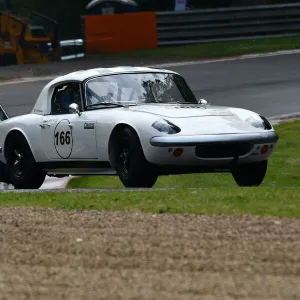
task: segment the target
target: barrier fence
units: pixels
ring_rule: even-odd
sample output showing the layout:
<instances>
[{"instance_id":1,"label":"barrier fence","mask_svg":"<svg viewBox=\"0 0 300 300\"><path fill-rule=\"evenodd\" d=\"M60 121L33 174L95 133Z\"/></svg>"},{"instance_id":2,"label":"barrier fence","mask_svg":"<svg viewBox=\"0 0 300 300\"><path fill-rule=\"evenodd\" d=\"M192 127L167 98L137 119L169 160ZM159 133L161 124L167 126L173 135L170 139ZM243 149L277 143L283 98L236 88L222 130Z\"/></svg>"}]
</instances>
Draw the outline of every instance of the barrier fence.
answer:
<instances>
[{"instance_id":1,"label":"barrier fence","mask_svg":"<svg viewBox=\"0 0 300 300\"><path fill-rule=\"evenodd\" d=\"M300 3L289 3L291 4L265 5L213 9L193 10L181 12L147 12L101 15L82 16L85 39L64 40L60 41L59 54L59 60L67 60L81 58L90 53L115 53L141 49L152 49L165 46L201 43L205 42L218 41L240 40L267 37L300 35ZM50 56L55 54L51 52L51 44L48 43ZM0 60L1 58L1 48L3 52L6 47L0 45Z\"/></svg>"},{"instance_id":2,"label":"barrier fence","mask_svg":"<svg viewBox=\"0 0 300 300\"><path fill-rule=\"evenodd\" d=\"M182 12L156 12L156 21L158 46L189 44L213 41L238 40L253 38L271 37L278 36L287 36L298 35L300 30L300 3L295 3L291 4L264 5L214 9L193 10Z\"/></svg>"},{"instance_id":3,"label":"barrier fence","mask_svg":"<svg viewBox=\"0 0 300 300\"><path fill-rule=\"evenodd\" d=\"M60 59L63 60L68 60L72 59L81 58L85 56L85 48L83 39L75 39L73 40L64 40L60 41ZM48 45L51 46L51 45L52 44Z\"/></svg>"}]
</instances>

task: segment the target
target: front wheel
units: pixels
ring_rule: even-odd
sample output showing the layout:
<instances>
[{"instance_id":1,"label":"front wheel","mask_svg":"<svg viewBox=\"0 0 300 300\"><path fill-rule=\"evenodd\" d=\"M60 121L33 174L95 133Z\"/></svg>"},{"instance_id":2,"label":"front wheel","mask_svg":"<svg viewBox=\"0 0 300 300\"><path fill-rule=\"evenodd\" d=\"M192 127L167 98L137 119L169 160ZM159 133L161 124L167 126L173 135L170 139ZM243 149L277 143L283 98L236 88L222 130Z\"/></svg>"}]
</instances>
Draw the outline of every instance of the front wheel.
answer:
<instances>
[{"instance_id":1,"label":"front wheel","mask_svg":"<svg viewBox=\"0 0 300 300\"><path fill-rule=\"evenodd\" d=\"M232 171L232 175L234 179L238 185L243 187L260 186L263 181L267 171L268 159L263 161L253 163L237 165Z\"/></svg>"},{"instance_id":2,"label":"front wheel","mask_svg":"<svg viewBox=\"0 0 300 300\"><path fill-rule=\"evenodd\" d=\"M17 189L38 189L43 183L46 177L46 173L38 167L33 156L30 148L26 140L23 136L18 135L13 137L8 141L6 157L7 161L7 170L8 176L12 185Z\"/></svg>"},{"instance_id":3,"label":"front wheel","mask_svg":"<svg viewBox=\"0 0 300 300\"><path fill-rule=\"evenodd\" d=\"M130 128L124 128L117 134L114 145L113 153L115 164L115 168L118 174L121 181L125 187L138 188L150 188L154 185L157 180L158 176L155 166L149 163L146 159L144 155L140 141L138 136L134 130Z\"/></svg>"}]
</instances>

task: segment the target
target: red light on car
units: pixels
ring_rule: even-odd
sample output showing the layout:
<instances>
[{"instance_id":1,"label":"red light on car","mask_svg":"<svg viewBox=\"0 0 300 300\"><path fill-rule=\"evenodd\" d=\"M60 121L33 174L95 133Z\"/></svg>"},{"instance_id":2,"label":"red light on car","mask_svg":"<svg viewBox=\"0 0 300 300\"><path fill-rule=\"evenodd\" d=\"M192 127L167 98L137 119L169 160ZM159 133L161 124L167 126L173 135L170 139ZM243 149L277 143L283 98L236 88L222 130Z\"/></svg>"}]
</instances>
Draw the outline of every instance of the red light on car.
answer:
<instances>
[{"instance_id":1,"label":"red light on car","mask_svg":"<svg viewBox=\"0 0 300 300\"><path fill-rule=\"evenodd\" d=\"M183 151L183 149L182 148L178 148L174 150L173 155L176 157L180 157L182 155Z\"/></svg>"},{"instance_id":2,"label":"red light on car","mask_svg":"<svg viewBox=\"0 0 300 300\"><path fill-rule=\"evenodd\" d=\"M269 146L268 145L264 145L261 150L261 154L266 154L268 152L269 148Z\"/></svg>"}]
</instances>

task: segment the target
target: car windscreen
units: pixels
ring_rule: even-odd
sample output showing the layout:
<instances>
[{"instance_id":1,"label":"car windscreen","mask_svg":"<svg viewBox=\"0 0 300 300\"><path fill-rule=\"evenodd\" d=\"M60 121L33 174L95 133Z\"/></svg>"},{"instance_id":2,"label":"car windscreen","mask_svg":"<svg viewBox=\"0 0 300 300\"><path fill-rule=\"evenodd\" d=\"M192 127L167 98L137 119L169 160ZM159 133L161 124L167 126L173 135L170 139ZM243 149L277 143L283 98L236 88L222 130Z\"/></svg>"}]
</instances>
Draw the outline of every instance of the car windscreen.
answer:
<instances>
[{"instance_id":1,"label":"car windscreen","mask_svg":"<svg viewBox=\"0 0 300 300\"><path fill-rule=\"evenodd\" d=\"M103 102L117 102L129 104L132 103L136 104L157 103L198 103L194 95L183 78L179 74L157 73L135 73L133 74L121 74L98 77L92 79L86 82L85 96L86 106L97 105Z\"/></svg>"},{"instance_id":2,"label":"car windscreen","mask_svg":"<svg viewBox=\"0 0 300 300\"><path fill-rule=\"evenodd\" d=\"M0 122L3 121L7 120L8 118L8 117L5 111L4 110L0 104Z\"/></svg>"}]
</instances>

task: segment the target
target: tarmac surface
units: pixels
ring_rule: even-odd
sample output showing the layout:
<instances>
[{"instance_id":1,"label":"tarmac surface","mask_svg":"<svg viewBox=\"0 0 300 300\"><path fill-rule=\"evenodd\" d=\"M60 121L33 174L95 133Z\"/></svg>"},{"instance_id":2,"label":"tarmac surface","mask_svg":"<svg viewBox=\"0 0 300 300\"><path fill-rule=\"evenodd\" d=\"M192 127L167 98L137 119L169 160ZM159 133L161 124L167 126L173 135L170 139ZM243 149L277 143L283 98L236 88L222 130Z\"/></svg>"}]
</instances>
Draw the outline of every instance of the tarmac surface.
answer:
<instances>
[{"instance_id":1,"label":"tarmac surface","mask_svg":"<svg viewBox=\"0 0 300 300\"><path fill-rule=\"evenodd\" d=\"M205 99L212 104L239 107L249 109L257 112L269 117L276 115L292 113L300 111L300 88L299 84L300 78L300 54L295 54L291 55L287 55L268 57L262 57L242 60L238 60L181 66L171 67L167 68L182 74L197 97ZM35 75L43 76L63 74L74 70L106 66L125 65L145 65L159 63L159 61L148 60L124 61L103 62L92 59L83 59L85 60L72 61L28 67L20 66L16 66L1 68L1 76L16 76L23 77ZM44 81L21 83L14 85L0 85L0 95L1 103L10 116L14 116L30 112L42 88L49 80Z\"/></svg>"}]
</instances>

